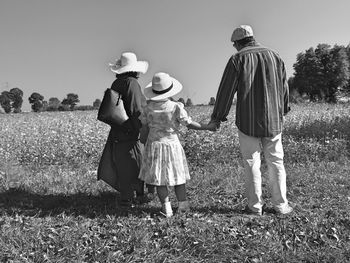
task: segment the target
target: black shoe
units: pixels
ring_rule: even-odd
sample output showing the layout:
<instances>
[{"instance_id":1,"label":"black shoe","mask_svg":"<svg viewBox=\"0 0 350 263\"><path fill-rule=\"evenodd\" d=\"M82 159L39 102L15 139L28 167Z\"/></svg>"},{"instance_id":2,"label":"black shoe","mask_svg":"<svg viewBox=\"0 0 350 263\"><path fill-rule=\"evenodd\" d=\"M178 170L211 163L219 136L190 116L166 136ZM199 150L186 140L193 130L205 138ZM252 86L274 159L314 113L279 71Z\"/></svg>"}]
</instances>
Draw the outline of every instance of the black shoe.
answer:
<instances>
[{"instance_id":1,"label":"black shoe","mask_svg":"<svg viewBox=\"0 0 350 263\"><path fill-rule=\"evenodd\" d=\"M135 207L132 201L132 199L128 199L124 200L120 200L118 201L117 199L117 207L123 209L129 209Z\"/></svg>"},{"instance_id":2,"label":"black shoe","mask_svg":"<svg viewBox=\"0 0 350 263\"><path fill-rule=\"evenodd\" d=\"M255 211L251 210L247 205L242 212L245 214L257 216L262 216L262 211Z\"/></svg>"},{"instance_id":3,"label":"black shoe","mask_svg":"<svg viewBox=\"0 0 350 263\"><path fill-rule=\"evenodd\" d=\"M135 203L139 204L143 204L148 203L154 199L155 198L155 194L149 193L141 195L137 195L135 199Z\"/></svg>"}]
</instances>

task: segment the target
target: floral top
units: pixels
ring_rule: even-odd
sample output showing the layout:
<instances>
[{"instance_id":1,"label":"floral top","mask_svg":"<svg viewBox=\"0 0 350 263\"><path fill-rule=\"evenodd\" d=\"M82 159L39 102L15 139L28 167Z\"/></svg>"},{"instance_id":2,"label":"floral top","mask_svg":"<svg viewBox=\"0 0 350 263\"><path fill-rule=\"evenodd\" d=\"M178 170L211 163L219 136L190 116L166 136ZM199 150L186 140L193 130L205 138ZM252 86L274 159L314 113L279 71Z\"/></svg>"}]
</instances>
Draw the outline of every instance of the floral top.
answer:
<instances>
[{"instance_id":1,"label":"floral top","mask_svg":"<svg viewBox=\"0 0 350 263\"><path fill-rule=\"evenodd\" d=\"M186 126L192 122L192 119L188 115L181 102L176 102L168 100L163 100L161 101L148 101L147 105L141 115L140 119L143 125L148 125L149 129L149 135L148 140L154 141L157 140L163 141L166 140L172 140L176 138L181 124L182 125Z\"/></svg>"}]
</instances>

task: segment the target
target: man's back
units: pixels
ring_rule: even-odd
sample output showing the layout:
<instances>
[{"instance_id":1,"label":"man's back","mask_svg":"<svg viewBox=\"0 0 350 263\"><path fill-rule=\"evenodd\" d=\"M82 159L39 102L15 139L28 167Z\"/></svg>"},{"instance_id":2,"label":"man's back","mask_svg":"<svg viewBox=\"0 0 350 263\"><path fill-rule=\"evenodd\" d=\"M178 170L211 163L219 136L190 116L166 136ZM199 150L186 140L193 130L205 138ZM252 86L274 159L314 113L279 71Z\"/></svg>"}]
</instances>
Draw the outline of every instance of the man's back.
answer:
<instances>
[{"instance_id":1,"label":"man's back","mask_svg":"<svg viewBox=\"0 0 350 263\"><path fill-rule=\"evenodd\" d=\"M283 116L286 112L285 107L288 103L288 83L287 85L284 63L277 53L256 43L255 45L245 47L235 54L232 58L232 62L235 69L237 90L236 124L241 131L248 135L256 137L271 137L281 132L282 128Z\"/></svg>"}]
</instances>

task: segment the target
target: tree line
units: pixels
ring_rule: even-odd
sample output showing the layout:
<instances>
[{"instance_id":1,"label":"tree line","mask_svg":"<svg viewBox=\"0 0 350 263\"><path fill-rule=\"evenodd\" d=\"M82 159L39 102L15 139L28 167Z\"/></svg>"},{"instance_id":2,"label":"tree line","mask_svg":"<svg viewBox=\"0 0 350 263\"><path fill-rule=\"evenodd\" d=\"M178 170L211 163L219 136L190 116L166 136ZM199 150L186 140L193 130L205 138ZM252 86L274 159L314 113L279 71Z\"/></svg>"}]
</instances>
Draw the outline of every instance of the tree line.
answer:
<instances>
[{"instance_id":1,"label":"tree line","mask_svg":"<svg viewBox=\"0 0 350 263\"><path fill-rule=\"evenodd\" d=\"M316 48L311 47L305 51L297 54L296 62L293 66L294 70L294 74L288 81L292 98L298 98L298 96L306 96L312 102L321 101L332 103L336 103L340 97L349 96L350 90L350 43L347 47L339 45L335 45L332 47L327 44L318 44Z\"/></svg>"},{"instance_id":2,"label":"tree line","mask_svg":"<svg viewBox=\"0 0 350 263\"><path fill-rule=\"evenodd\" d=\"M306 99L312 101L322 101L330 103L336 103L341 96L350 96L350 43L348 46L334 45L333 47L327 44L318 44L316 48L311 47L303 52L297 54L296 62L293 64L294 72L293 76L288 79L291 96L291 101L296 102ZM61 102L58 98L52 97L47 102L41 94L33 92L28 99L33 112L46 111L90 110L98 109L101 103L101 99L97 99L90 105L77 105L80 101L77 94L69 93ZM0 105L3 109L5 113L20 113L23 102L23 91L16 87L7 91L3 91L0 95ZM193 101L189 98L185 101L182 97L177 100L187 106L193 106ZM215 98L211 97L207 105L215 105Z\"/></svg>"},{"instance_id":3,"label":"tree line","mask_svg":"<svg viewBox=\"0 0 350 263\"><path fill-rule=\"evenodd\" d=\"M36 92L33 92L28 99L31 106L32 112L55 111L62 111L85 110L95 110L99 108L101 104L101 100L97 99L90 105L76 105L80 102L78 94L70 93L61 101L55 97L51 97L47 102L44 97L44 96ZM23 102L23 91L17 87L11 89L8 91L3 91L0 95L0 105L3 109L5 113L19 113L23 110L21 110ZM186 102L183 98L179 98L178 101L183 103L186 106L194 106L192 101L189 97Z\"/></svg>"},{"instance_id":4,"label":"tree line","mask_svg":"<svg viewBox=\"0 0 350 263\"><path fill-rule=\"evenodd\" d=\"M77 105L80 101L78 95L73 93L69 93L62 101L55 97L51 97L47 102L44 98L44 96L36 92L33 92L28 99L31 106L32 112L51 111L58 111L81 110L89 110L98 109L101 103L101 100L97 99L94 101L92 105ZM3 109L5 113L17 113L21 112L23 101L23 91L18 88L14 88L7 91L3 91L0 95L0 105Z\"/></svg>"}]
</instances>

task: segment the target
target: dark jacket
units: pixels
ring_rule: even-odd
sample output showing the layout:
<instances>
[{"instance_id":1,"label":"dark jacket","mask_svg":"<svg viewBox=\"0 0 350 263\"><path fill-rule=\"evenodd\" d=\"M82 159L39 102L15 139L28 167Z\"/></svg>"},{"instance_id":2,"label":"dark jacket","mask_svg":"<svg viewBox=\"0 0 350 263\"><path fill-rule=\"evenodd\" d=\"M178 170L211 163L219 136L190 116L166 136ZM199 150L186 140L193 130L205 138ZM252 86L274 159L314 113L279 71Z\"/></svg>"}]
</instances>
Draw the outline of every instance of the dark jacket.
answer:
<instances>
[{"instance_id":1,"label":"dark jacket","mask_svg":"<svg viewBox=\"0 0 350 263\"><path fill-rule=\"evenodd\" d=\"M112 126L111 131L113 139L121 141L133 141L138 139L141 126L141 123L139 119L142 109L142 96L141 89L139 84L136 78L127 75L125 76L119 76L112 84L111 88L121 94L125 109L129 119L121 125L116 125Z\"/></svg>"},{"instance_id":2,"label":"dark jacket","mask_svg":"<svg viewBox=\"0 0 350 263\"><path fill-rule=\"evenodd\" d=\"M142 148L139 141L138 142L141 125L139 118L142 108L142 95L140 86L136 78L129 75L121 75L113 82L111 88L121 94L125 110L129 118L129 119L121 125L112 125L100 161L97 174L98 180L102 180L104 181L114 188L119 191L119 186L122 176L131 176L133 180L137 180L140 163L141 152ZM130 166L130 162L136 167L123 167L126 166ZM118 171L123 171L123 174L118 173ZM118 154L114 153L118 148Z\"/></svg>"}]
</instances>

